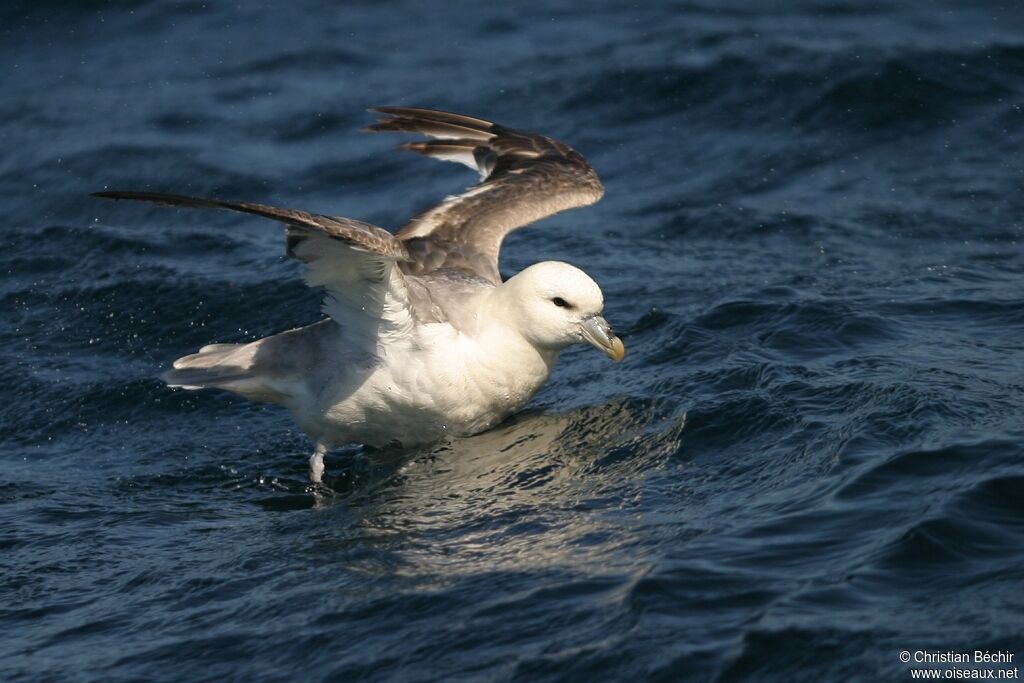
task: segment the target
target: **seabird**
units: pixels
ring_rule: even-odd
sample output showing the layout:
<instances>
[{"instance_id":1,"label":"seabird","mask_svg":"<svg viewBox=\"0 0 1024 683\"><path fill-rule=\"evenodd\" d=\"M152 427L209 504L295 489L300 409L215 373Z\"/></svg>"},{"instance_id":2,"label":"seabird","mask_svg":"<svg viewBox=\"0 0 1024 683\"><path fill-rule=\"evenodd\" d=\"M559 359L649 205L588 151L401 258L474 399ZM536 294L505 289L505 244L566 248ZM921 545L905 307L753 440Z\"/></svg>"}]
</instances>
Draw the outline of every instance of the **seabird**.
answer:
<instances>
[{"instance_id":1,"label":"seabird","mask_svg":"<svg viewBox=\"0 0 1024 683\"><path fill-rule=\"evenodd\" d=\"M557 140L463 115L421 108L381 107L369 110L382 115L367 131L418 133L431 139L400 145L428 157L465 164L480 173L480 183L414 217L395 234L360 221L259 204L149 192L109 191L95 193L96 197L147 201L164 205L226 209L277 220L286 224L287 254L305 263L306 284L323 289L325 320L248 343L212 344L177 360L162 377L169 386L190 390L214 388L285 406L316 447L308 463L311 481L321 483L327 450L349 442L375 446L422 444L486 431L525 404L546 381L561 350L576 343L589 343L619 362L625 355L624 346L603 316L603 293L591 278L573 265L551 261L536 263L503 282L498 267L500 245L507 233L550 215L599 201L605 191L596 173L579 153Z\"/></svg>"}]
</instances>

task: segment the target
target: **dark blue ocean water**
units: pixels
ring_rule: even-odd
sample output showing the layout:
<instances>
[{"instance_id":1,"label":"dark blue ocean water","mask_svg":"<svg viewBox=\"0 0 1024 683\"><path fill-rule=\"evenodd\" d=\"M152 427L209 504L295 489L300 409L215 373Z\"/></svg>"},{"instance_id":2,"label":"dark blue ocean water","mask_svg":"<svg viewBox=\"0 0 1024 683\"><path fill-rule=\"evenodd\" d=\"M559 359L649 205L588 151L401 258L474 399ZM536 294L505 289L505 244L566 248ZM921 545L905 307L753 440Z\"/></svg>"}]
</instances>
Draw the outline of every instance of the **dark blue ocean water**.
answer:
<instances>
[{"instance_id":1,"label":"dark blue ocean water","mask_svg":"<svg viewBox=\"0 0 1024 683\"><path fill-rule=\"evenodd\" d=\"M900 650L1024 650L1024 5L1018 2L700 1L669 3L425 3L13 2L0 8L0 387L0 679L5 681L578 680L910 681ZM103 188L144 189L254 200L359 218L394 228L418 210L474 181L466 170L394 151L392 137L360 135L367 107L385 103L445 108L556 136L586 154L606 182L606 199L512 236L503 252L506 275L544 258L567 260L588 270L605 288L608 314L630 349L622 365L583 348L567 351L550 383L523 412L487 435L372 460L351 447L328 458L337 496L317 499L305 490L309 444L283 411L223 394L171 392L155 376L175 358L210 342L249 340L319 319L319 296L302 285L276 225L233 216L106 203L86 196Z\"/></svg>"}]
</instances>

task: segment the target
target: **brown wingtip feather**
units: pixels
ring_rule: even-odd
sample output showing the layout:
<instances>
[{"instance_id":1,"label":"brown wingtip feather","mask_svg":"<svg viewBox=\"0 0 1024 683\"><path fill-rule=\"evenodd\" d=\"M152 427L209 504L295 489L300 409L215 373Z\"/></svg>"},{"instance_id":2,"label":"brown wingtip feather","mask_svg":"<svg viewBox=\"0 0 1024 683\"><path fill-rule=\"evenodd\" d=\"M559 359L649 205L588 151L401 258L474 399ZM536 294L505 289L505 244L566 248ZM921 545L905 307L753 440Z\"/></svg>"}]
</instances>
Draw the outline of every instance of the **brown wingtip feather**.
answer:
<instances>
[{"instance_id":1,"label":"brown wingtip feather","mask_svg":"<svg viewBox=\"0 0 1024 683\"><path fill-rule=\"evenodd\" d=\"M224 208L222 200L202 198L174 194L142 191L122 191L113 190L90 193L93 197L116 200L146 201L166 206L175 206L179 205L215 208Z\"/></svg>"},{"instance_id":2,"label":"brown wingtip feather","mask_svg":"<svg viewBox=\"0 0 1024 683\"><path fill-rule=\"evenodd\" d=\"M418 141L397 144L397 148L427 154L434 150L448 150L457 149L464 150L466 149L471 150L481 145L481 141L468 139L444 139L440 140Z\"/></svg>"},{"instance_id":3,"label":"brown wingtip feather","mask_svg":"<svg viewBox=\"0 0 1024 683\"><path fill-rule=\"evenodd\" d=\"M489 121L445 111L421 108L384 106L373 108L369 111L385 115L381 119L363 129L367 132L410 132L443 139L454 138L470 138L480 140L488 140L498 133L498 127Z\"/></svg>"},{"instance_id":4,"label":"brown wingtip feather","mask_svg":"<svg viewBox=\"0 0 1024 683\"><path fill-rule=\"evenodd\" d=\"M416 107L381 106L372 108L369 111L395 117L426 120L441 123L448 123L472 127L484 131L490 130L495 125L490 121L448 111Z\"/></svg>"},{"instance_id":5,"label":"brown wingtip feather","mask_svg":"<svg viewBox=\"0 0 1024 683\"><path fill-rule=\"evenodd\" d=\"M395 146L397 149L415 152L417 153L424 154L424 144L421 142L411 142L409 143L401 143Z\"/></svg>"},{"instance_id":6,"label":"brown wingtip feather","mask_svg":"<svg viewBox=\"0 0 1024 683\"><path fill-rule=\"evenodd\" d=\"M381 121L367 126L361 129L361 132L377 132L398 131L403 130L396 125L400 122L399 119L382 119Z\"/></svg>"}]
</instances>

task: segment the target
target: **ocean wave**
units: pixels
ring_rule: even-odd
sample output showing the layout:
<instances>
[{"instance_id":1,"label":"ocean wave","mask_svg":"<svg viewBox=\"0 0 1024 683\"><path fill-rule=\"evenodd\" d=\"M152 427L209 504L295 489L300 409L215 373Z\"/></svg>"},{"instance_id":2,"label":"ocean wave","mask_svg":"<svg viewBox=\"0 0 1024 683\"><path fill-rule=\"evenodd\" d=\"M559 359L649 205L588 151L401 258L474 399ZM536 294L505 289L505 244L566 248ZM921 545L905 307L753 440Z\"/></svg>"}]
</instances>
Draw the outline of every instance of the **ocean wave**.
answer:
<instances>
[{"instance_id":1,"label":"ocean wave","mask_svg":"<svg viewBox=\"0 0 1024 683\"><path fill-rule=\"evenodd\" d=\"M701 125L768 127L786 123L811 131L842 131L867 134L883 131L887 137L906 127L932 130L936 126L950 125L963 111L994 104L1018 90L1017 75L1024 62L1024 46L998 44L963 50L906 50L896 54L861 49L823 53L794 48L757 57L726 54L701 64L633 67L587 74L576 91L563 97L562 106L568 111L597 113L626 124L650 118L673 117L689 120L701 118ZM629 107L618 106L622 100L630 103Z\"/></svg>"}]
</instances>

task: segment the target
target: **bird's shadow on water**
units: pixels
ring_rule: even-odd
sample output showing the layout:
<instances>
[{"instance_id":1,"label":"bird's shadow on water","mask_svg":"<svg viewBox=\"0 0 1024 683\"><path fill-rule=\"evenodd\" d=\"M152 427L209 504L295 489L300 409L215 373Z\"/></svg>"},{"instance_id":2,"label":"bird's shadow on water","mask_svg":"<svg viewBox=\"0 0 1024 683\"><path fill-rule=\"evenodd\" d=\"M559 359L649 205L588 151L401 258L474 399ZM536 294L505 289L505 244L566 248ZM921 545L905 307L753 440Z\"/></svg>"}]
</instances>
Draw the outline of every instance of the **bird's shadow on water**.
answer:
<instances>
[{"instance_id":1,"label":"bird's shadow on water","mask_svg":"<svg viewBox=\"0 0 1024 683\"><path fill-rule=\"evenodd\" d=\"M298 477L274 477L274 492L255 501L263 510L283 512L336 505L371 506L379 498L391 498L386 492L404 488L408 494L423 484L426 488L510 496L521 502L534 496L540 490L564 489L575 473L588 475L587 489L593 489L614 472L614 479L661 465L678 452L686 415L676 406L652 400L623 397L598 406L585 406L556 414L541 408L520 412L489 432L417 449L388 448L376 449L353 447L332 452L327 459L328 471L321 486L312 485Z\"/></svg>"}]
</instances>

